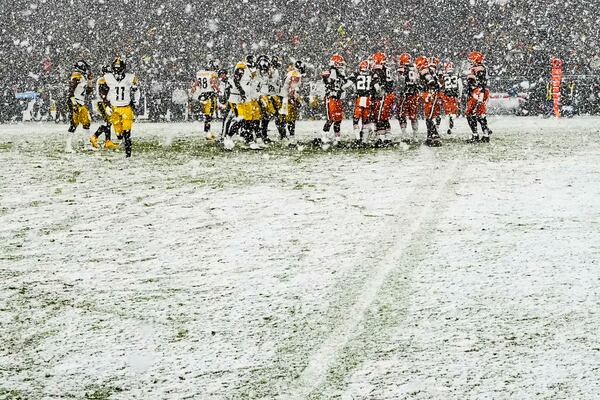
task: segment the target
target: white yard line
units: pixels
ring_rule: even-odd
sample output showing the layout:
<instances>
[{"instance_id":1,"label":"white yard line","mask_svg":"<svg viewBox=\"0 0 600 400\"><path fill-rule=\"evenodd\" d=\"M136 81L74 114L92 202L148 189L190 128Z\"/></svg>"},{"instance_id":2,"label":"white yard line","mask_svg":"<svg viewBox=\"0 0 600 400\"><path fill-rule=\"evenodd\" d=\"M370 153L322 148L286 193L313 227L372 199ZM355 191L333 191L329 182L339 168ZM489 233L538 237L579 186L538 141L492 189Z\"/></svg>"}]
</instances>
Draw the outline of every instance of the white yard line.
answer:
<instances>
[{"instance_id":1,"label":"white yard line","mask_svg":"<svg viewBox=\"0 0 600 400\"><path fill-rule=\"evenodd\" d=\"M432 175L433 179L437 179L437 183L431 187L434 189L425 193L420 192L420 187L415 188L412 198L416 197L426 199L425 203L420 208L420 212L416 214L409 228L405 231L400 223L394 224L391 236L397 238L396 245L391 248L380 263L380 268L373 272L370 280L366 281L355 303L345 312L346 316L312 354L306 367L300 377L293 382L288 392L279 397L283 400L296 400L305 399L325 382L327 373L334 363L338 354L350 340L360 333L359 327L371 306L377 298L379 292L390 274L402 263L401 259L406 250L413 243L413 238L420 230L424 222L428 220L435 212L435 204L445 191L448 183L457 170L458 162L454 161L447 165L447 168L436 177L434 171ZM418 163L425 163L429 165L436 162L433 158L433 150L423 147L420 151ZM406 208L404 204L396 210L396 215L402 213Z\"/></svg>"}]
</instances>

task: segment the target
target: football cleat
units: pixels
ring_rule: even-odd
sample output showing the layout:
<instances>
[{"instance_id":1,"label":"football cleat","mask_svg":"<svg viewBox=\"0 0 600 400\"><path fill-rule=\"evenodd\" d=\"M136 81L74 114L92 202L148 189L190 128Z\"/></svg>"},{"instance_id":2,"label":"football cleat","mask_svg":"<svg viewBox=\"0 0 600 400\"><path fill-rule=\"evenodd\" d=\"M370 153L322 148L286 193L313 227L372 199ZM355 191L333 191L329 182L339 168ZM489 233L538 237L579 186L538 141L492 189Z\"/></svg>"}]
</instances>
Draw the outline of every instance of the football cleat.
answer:
<instances>
[{"instance_id":1,"label":"football cleat","mask_svg":"<svg viewBox=\"0 0 600 400\"><path fill-rule=\"evenodd\" d=\"M104 148L110 150L116 150L120 147L119 146L110 140L106 140L104 143Z\"/></svg>"},{"instance_id":2,"label":"football cleat","mask_svg":"<svg viewBox=\"0 0 600 400\"><path fill-rule=\"evenodd\" d=\"M488 136L482 136L480 141L483 143L489 143L490 141L490 137Z\"/></svg>"},{"instance_id":3,"label":"football cleat","mask_svg":"<svg viewBox=\"0 0 600 400\"><path fill-rule=\"evenodd\" d=\"M439 136L435 135L431 136L430 136L426 138L425 144L430 147L439 147L443 144L442 143L440 139Z\"/></svg>"},{"instance_id":4,"label":"football cleat","mask_svg":"<svg viewBox=\"0 0 600 400\"><path fill-rule=\"evenodd\" d=\"M217 135L213 132L206 132L206 140L207 140L211 141L216 139L217 137Z\"/></svg>"},{"instance_id":5,"label":"football cleat","mask_svg":"<svg viewBox=\"0 0 600 400\"><path fill-rule=\"evenodd\" d=\"M265 143L262 138L257 138L255 142L259 148L264 149L266 147L267 147Z\"/></svg>"},{"instance_id":6,"label":"football cleat","mask_svg":"<svg viewBox=\"0 0 600 400\"><path fill-rule=\"evenodd\" d=\"M99 149L100 147L98 143L98 137L95 135L91 135L89 138L89 140L91 144L94 149Z\"/></svg>"},{"instance_id":7,"label":"football cleat","mask_svg":"<svg viewBox=\"0 0 600 400\"><path fill-rule=\"evenodd\" d=\"M233 141L231 137L227 136L228 137L225 137L223 141L223 145L226 150L233 150L235 146L235 142Z\"/></svg>"},{"instance_id":8,"label":"football cleat","mask_svg":"<svg viewBox=\"0 0 600 400\"><path fill-rule=\"evenodd\" d=\"M478 135L472 135L472 137L466 141L468 142L466 143L476 143L480 142L480 139Z\"/></svg>"},{"instance_id":9,"label":"football cleat","mask_svg":"<svg viewBox=\"0 0 600 400\"><path fill-rule=\"evenodd\" d=\"M259 144L254 141L252 141L248 143L248 148L252 150L258 150L262 149Z\"/></svg>"}]
</instances>

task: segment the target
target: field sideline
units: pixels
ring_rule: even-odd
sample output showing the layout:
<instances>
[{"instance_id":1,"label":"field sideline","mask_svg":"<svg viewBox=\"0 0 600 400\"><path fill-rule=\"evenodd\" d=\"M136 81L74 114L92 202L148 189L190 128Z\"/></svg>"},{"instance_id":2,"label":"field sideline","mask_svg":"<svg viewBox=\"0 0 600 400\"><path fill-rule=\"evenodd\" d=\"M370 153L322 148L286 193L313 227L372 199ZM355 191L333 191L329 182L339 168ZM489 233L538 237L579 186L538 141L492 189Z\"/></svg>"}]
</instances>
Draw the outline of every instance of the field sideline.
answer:
<instances>
[{"instance_id":1,"label":"field sideline","mask_svg":"<svg viewBox=\"0 0 600 400\"><path fill-rule=\"evenodd\" d=\"M0 332L0 399L344 399L595 399L600 391L600 266L600 118L586 117L568 120L492 116L490 126L494 133L491 144L467 145L467 122L459 118L457 132L438 149L415 145L376 150L294 150L278 147L258 152L226 152L202 138L200 123L135 124L133 158L127 161L121 153L93 152L63 153L66 126L47 123L0 125ZM297 135L304 140L319 132L323 122L299 122ZM344 121L345 132L351 132L351 122Z\"/></svg>"}]
</instances>

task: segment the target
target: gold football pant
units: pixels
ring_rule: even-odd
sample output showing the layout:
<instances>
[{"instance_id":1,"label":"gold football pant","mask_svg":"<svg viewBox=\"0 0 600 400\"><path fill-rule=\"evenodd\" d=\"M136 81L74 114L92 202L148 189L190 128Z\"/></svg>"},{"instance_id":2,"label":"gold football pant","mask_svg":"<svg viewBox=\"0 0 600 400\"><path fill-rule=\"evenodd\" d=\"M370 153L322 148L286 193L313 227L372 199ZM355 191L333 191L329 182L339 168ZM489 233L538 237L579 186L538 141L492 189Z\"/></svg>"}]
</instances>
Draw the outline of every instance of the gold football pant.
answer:
<instances>
[{"instance_id":1,"label":"gold football pant","mask_svg":"<svg viewBox=\"0 0 600 400\"><path fill-rule=\"evenodd\" d=\"M125 131L131 131L134 119L134 115L132 106L128 105L129 106L113 106L110 121L113 125L116 133L120 136Z\"/></svg>"},{"instance_id":2,"label":"gold football pant","mask_svg":"<svg viewBox=\"0 0 600 400\"><path fill-rule=\"evenodd\" d=\"M74 106L71 110L71 116L70 120L71 124L70 131L74 131L80 123L84 129L89 129L91 123L89 109L84 105Z\"/></svg>"}]
</instances>

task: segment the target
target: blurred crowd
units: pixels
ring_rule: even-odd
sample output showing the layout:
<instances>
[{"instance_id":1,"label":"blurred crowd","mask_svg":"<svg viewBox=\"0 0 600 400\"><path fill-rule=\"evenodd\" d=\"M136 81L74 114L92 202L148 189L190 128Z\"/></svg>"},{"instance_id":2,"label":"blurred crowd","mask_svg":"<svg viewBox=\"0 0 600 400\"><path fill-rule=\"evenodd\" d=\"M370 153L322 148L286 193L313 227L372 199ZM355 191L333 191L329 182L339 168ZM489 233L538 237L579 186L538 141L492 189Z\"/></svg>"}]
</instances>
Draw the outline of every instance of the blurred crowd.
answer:
<instances>
[{"instance_id":1,"label":"blurred crowd","mask_svg":"<svg viewBox=\"0 0 600 400\"><path fill-rule=\"evenodd\" d=\"M40 107L53 101L59 104L65 93L71 66L77 59L86 59L97 73L119 53L127 58L130 69L139 76L149 109L158 119L168 113L175 119L184 116L180 102L196 72L212 59L227 69L246 54L276 54L289 63L301 58L309 68L309 79L316 77L333 52L341 52L352 65L375 51L383 51L391 55L406 51L413 54L435 55L459 64L472 49L485 53L491 77L492 90L500 92L525 91L529 97L530 112L545 113L547 86L550 76L550 58L556 56L565 59L565 81L572 85L562 90L580 112L598 113L600 54L600 39L596 24L596 3L588 0L548 0L536 2L525 0L446 0L437 2L382 0L375 2L356 0L316 2L306 0L224 1L218 2L206 1L172 0L164 3L135 0L80 2L69 0L12 0L10 9L0 13L0 120L11 119L27 99L15 99L15 93L39 92Z\"/></svg>"}]
</instances>

